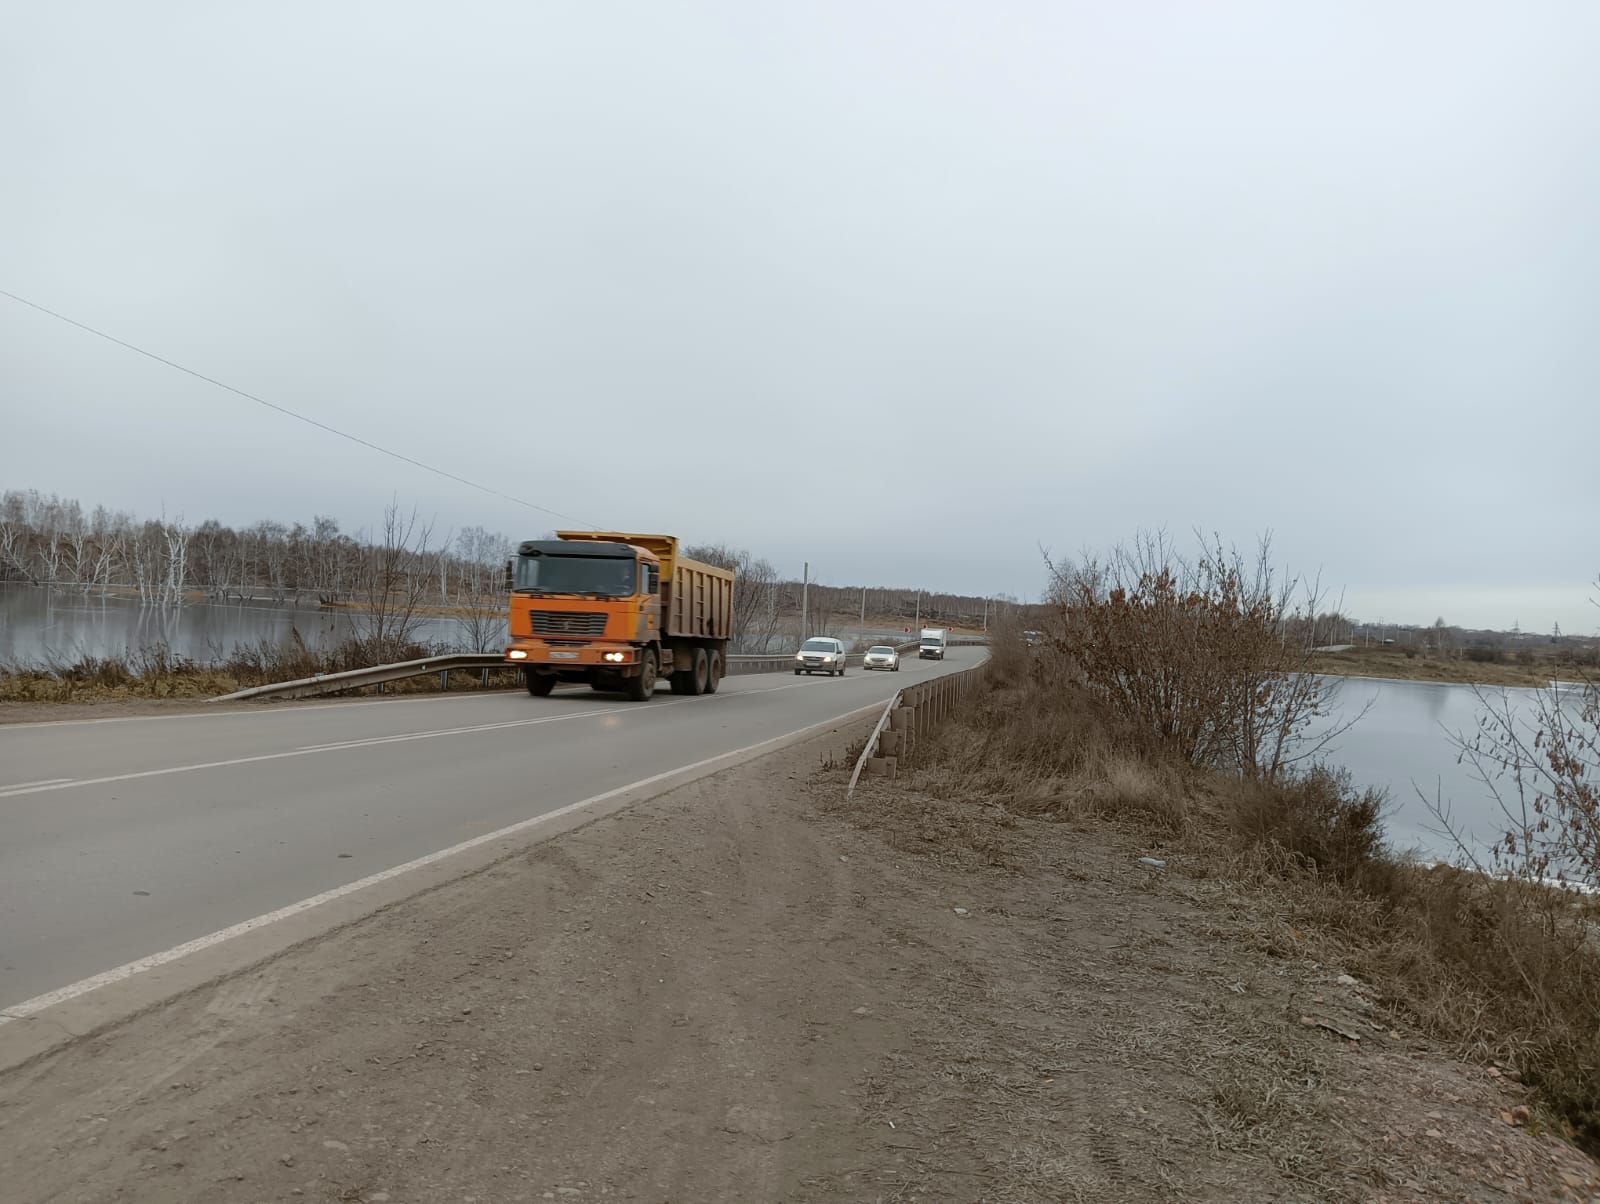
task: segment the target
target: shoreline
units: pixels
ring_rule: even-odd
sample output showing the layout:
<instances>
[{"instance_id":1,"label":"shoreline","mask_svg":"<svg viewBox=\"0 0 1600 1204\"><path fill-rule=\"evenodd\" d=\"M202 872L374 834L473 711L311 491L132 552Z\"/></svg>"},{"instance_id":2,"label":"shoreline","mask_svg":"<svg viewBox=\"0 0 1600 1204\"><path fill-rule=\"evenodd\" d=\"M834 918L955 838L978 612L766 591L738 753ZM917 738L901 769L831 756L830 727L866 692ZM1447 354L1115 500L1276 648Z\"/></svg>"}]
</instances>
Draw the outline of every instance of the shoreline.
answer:
<instances>
[{"instance_id":1,"label":"shoreline","mask_svg":"<svg viewBox=\"0 0 1600 1204\"><path fill-rule=\"evenodd\" d=\"M1402 660L1368 664L1339 659L1340 654L1321 654L1311 657L1308 672L1323 676L1459 686L1479 686L1544 690L1557 685L1581 685L1600 677L1600 670L1588 670L1546 662L1538 668L1466 661L1446 662L1457 674L1449 676L1427 671L1437 665L1436 661L1421 662L1417 670L1406 672L1406 668L1415 663Z\"/></svg>"}]
</instances>

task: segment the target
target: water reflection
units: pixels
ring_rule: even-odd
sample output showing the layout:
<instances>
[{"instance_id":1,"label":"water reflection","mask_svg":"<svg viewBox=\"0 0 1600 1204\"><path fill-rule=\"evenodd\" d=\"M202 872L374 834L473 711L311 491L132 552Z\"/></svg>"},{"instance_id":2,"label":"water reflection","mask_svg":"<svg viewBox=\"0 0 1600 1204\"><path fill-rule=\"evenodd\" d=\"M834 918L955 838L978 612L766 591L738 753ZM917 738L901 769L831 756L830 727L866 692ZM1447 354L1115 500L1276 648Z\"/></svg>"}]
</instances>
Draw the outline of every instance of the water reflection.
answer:
<instances>
[{"instance_id":1,"label":"water reflection","mask_svg":"<svg viewBox=\"0 0 1600 1204\"><path fill-rule=\"evenodd\" d=\"M1437 799L1448 805L1451 819L1480 851L1503 835L1503 819L1496 801L1470 764L1461 764L1451 734L1471 735L1476 728L1481 703L1471 686L1386 679L1347 678L1342 683L1338 700L1341 715L1353 715L1370 702L1372 707L1365 717L1337 740L1325 759L1349 769L1357 785L1384 788L1391 799L1386 824L1391 844L1399 849L1413 849L1429 857L1454 858L1456 850L1427 805ZM1536 697L1533 690L1512 689L1505 692L1518 714L1529 715Z\"/></svg>"},{"instance_id":2,"label":"water reflection","mask_svg":"<svg viewBox=\"0 0 1600 1204\"><path fill-rule=\"evenodd\" d=\"M223 656L239 645L280 644L296 633L310 648L328 648L353 633L353 621L349 613L307 605L197 602L178 607L141 606L136 599L68 594L34 588L0 587L0 664L31 665L124 654L163 644L177 654L199 660ZM460 622L452 618L428 618L419 629L420 641L464 647Z\"/></svg>"}]
</instances>

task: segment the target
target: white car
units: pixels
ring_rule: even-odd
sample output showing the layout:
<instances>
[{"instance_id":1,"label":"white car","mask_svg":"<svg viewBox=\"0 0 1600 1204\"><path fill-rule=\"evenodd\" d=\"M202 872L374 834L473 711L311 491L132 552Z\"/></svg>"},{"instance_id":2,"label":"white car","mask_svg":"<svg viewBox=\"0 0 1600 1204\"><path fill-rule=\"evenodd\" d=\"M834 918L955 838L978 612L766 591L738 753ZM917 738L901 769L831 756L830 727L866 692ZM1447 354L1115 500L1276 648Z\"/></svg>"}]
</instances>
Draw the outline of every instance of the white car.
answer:
<instances>
[{"instance_id":1,"label":"white car","mask_svg":"<svg viewBox=\"0 0 1600 1204\"><path fill-rule=\"evenodd\" d=\"M829 637L814 637L805 641L795 657L795 675L825 672L831 675L845 675L847 651L840 640Z\"/></svg>"},{"instance_id":2,"label":"white car","mask_svg":"<svg viewBox=\"0 0 1600 1204\"><path fill-rule=\"evenodd\" d=\"M868 649L864 656L862 665L863 669L874 670L899 671L899 653L891 646L875 646Z\"/></svg>"}]
</instances>

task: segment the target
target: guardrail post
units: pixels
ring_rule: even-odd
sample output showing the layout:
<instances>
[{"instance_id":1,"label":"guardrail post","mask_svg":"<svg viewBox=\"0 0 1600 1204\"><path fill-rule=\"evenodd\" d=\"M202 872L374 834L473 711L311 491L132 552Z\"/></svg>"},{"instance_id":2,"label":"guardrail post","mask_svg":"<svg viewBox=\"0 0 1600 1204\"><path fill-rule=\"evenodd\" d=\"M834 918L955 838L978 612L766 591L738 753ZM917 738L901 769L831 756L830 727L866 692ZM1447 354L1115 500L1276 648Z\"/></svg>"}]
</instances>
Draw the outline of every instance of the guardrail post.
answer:
<instances>
[{"instance_id":1,"label":"guardrail post","mask_svg":"<svg viewBox=\"0 0 1600 1204\"><path fill-rule=\"evenodd\" d=\"M904 761L913 755L916 713L915 708L909 704L909 699L902 697L902 704L890 713L890 730L885 735L894 737L896 742L896 755Z\"/></svg>"},{"instance_id":2,"label":"guardrail post","mask_svg":"<svg viewBox=\"0 0 1600 1204\"><path fill-rule=\"evenodd\" d=\"M440 670L440 687L441 691L448 691L448 669Z\"/></svg>"}]
</instances>

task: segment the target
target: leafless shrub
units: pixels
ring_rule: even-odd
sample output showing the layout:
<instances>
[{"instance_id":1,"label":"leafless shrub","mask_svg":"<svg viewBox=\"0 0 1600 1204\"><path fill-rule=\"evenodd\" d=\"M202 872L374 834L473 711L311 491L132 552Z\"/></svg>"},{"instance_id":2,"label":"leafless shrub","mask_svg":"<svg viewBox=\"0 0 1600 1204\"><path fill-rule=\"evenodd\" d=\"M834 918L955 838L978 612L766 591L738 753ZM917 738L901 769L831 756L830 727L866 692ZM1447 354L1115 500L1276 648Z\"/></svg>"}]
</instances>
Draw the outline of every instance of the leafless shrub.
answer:
<instances>
[{"instance_id":1,"label":"leafless shrub","mask_svg":"<svg viewBox=\"0 0 1600 1204\"><path fill-rule=\"evenodd\" d=\"M1492 869L1499 874L1532 881L1550 881L1600 890L1600 682L1588 680L1576 685L1553 685L1533 693L1527 712L1520 711L1511 694L1477 689L1480 710L1476 732L1455 736L1460 754L1499 805L1507 829L1489 855Z\"/></svg>"},{"instance_id":2,"label":"leafless shrub","mask_svg":"<svg viewBox=\"0 0 1600 1204\"><path fill-rule=\"evenodd\" d=\"M1119 547L1105 560L1089 559L1079 566L1052 566L1052 594L1058 610L1057 647L1072 661L1083 681L1121 716L1173 746L1191 765L1229 769L1251 778L1278 781L1296 765L1314 758L1362 715L1311 730L1331 713L1338 684L1309 671L1321 593L1318 583L1276 573L1270 561L1270 540L1263 538L1253 561L1216 539L1202 540L1198 558L1182 557L1163 533L1141 533L1132 545Z\"/></svg>"}]
</instances>

